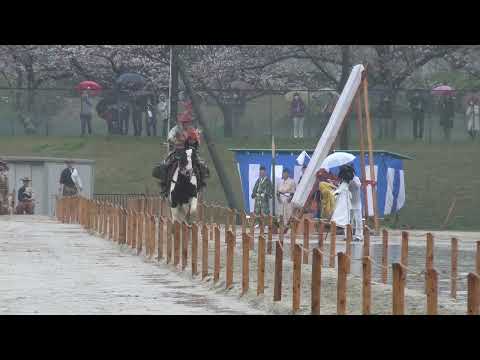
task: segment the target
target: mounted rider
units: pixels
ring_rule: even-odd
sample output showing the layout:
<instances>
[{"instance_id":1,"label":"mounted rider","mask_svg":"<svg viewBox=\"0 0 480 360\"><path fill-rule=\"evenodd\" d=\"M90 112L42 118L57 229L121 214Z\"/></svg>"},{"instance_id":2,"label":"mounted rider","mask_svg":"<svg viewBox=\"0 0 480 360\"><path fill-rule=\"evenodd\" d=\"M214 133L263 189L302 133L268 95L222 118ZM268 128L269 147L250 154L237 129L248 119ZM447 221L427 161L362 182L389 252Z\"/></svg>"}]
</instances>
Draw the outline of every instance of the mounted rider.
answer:
<instances>
[{"instance_id":1,"label":"mounted rider","mask_svg":"<svg viewBox=\"0 0 480 360\"><path fill-rule=\"evenodd\" d=\"M164 196L168 196L169 186L178 162L182 168L187 164L187 157L186 150L192 149L192 163L195 174L197 178L197 192L206 186L205 180L209 177L209 171L207 165L199 156L200 134L193 124L193 111L191 102L186 103L186 110L179 116L177 125L171 129L168 135L169 153L162 166L155 168L154 172L153 176L160 179L161 192ZM156 169L160 169L159 173L155 172Z\"/></svg>"}]
</instances>

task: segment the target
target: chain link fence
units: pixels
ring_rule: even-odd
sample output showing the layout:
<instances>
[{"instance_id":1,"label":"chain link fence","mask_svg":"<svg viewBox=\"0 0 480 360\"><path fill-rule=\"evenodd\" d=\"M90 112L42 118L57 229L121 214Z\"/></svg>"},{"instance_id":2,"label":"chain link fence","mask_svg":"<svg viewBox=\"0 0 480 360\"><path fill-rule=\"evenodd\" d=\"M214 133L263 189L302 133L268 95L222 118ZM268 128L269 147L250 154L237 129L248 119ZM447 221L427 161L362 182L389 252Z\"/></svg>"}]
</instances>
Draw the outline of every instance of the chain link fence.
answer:
<instances>
[{"instance_id":1,"label":"chain link fence","mask_svg":"<svg viewBox=\"0 0 480 360\"><path fill-rule=\"evenodd\" d=\"M400 90L393 94L386 90L371 89L369 93L370 107L375 139L409 140L414 138L414 119L417 118L420 126L418 130L425 142L437 142L445 139L445 134L441 119L446 116L447 123L451 124L450 138L454 141L468 140L469 136L467 129L468 120L466 115L468 99L473 95L472 90L457 91L451 96L432 94L431 90ZM199 97L207 125L215 138L230 137L259 137L273 135L279 138L293 138L293 124L291 110L291 99L294 91L281 91L261 92L257 90L243 90L240 97L237 92L222 91L221 98L204 96ZM80 96L72 89L40 89L35 91L0 89L0 136L32 134L52 136L77 136L81 134L80 110ZM304 121L304 137L317 138L321 135L339 95L330 90L297 90L305 106ZM165 137L167 125L167 108L164 101L154 108L157 129L156 135ZM107 121L94 110L92 121L92 130L94 135L108 135ZM147 111L141 111L142 136L147 136ZM357 131L355 121L348 121L349 133L356 138ZM447 99L452 102L447 107L452 110L450 115L445 115L447 111L440 104ZM133 135L132 111L130 111L130 127L128 135ZM93 108L103 97L93 97ZM415 101L417 105L422 110L415 110ZM348 116L353 120L354 112ZM181 101L178 112L182 111Z\"/></svg>"}]
</instances>

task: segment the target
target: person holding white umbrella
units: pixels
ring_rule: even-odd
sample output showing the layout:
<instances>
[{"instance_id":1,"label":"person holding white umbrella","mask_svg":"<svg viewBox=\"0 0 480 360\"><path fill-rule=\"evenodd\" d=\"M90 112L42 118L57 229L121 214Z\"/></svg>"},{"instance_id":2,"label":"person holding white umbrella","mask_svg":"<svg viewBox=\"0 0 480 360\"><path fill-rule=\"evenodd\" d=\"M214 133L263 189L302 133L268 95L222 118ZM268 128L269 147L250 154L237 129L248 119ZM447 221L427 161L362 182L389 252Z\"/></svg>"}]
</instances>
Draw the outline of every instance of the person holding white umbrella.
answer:
<instances>
[{"instance_id":1,"label":"person holding white umbrella","mask_svg":"<svg viewBox=\"0 0 480 360\"><path fill-rule=\"evenodd\" d=\"M350 219L352 206L351 197L352 197L349 188L349 184L353 177L353 173L346 166L342 166L339 173L339 178L341 179L341 183L337 189L334 193L336 197L335 205L335 209L330 220L335 222L338 227L345 228L347 224L350 224Z\"/></svg>"}]
</instances>

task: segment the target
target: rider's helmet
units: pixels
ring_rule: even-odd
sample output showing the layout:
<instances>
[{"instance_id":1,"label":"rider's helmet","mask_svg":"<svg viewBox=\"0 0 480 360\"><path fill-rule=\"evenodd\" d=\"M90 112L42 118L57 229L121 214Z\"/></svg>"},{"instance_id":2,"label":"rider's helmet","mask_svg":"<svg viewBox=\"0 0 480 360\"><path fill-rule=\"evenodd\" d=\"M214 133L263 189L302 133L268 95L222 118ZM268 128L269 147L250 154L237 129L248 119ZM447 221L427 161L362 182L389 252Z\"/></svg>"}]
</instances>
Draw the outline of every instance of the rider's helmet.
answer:
<instances>
[{"instance_id":1,"label":"rider's helmet","mask_svg":"<svg viewBox=\"0 0 480 360\"><path fill-rule=\"evenodd\" d=\"M182 124L185 124L192 123L192 117L190 113L185 112L185 113L180 114L178 121Z\"/></svg>"}]
</instances>

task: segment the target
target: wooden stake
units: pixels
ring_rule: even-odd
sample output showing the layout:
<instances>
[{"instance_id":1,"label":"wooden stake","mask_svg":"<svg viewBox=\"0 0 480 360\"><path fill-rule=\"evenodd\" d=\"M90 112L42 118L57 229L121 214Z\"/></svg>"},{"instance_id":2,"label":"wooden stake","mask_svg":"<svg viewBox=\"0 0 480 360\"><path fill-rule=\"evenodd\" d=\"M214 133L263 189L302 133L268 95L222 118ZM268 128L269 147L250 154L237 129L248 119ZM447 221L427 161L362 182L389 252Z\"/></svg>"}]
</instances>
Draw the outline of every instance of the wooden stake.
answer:
<instances>
[{"instance_id":1,"label":"wooden stake","mask_svg":"<svg viewBox=\"0 0 480 360\"><path fill-rule=\"evenodd\" d=\"M232 230L236 239L237 227L237 211L234 209L232 209L232 217L231 222Z\"/></svg>"},{"instance_id":2,"label":"wooden stake","mask_svg":"<svg viewBox=\"0 0 480 360\"><path fill-rule=\"evenodd\" d=\"M393 315L404 315L405 309L405 295L406 269L402 264L398 263L394 263L392 266L393 281L392 285L393 307Z\"/></svg>"},{"instance_id":3,"label":"wooden stake","mask_svg":"<svg viewBox=\"0 0 480 360\"><path fill-rule=\"evenodd\" d=\"M246 233L242 233L242 295L248 292L249 286L249 259L250 241L247 234Z\"/></svg>"},{"instance_id":4,"label":"wooden stake","mask_svg":"<svg viewBox=\"0 0 480 360\"><path fill-rule=\"evenodd\" d=\"M254 248L254 245L255 229L256 215L253 213L252 212L251 219L250 235L251 245L251 250L255 249Z\"/></svg>"},{"instance_id":5,"label":"wooden stake","mask_svg":"<svg viewBox=\"0 0 480 360\"><path fill-rule=\"evenodd\" d=\"M353 234L352 232L352 228L351 224L347 224L346 229L346 246L347 266L347 274L350 274L351 268L352 246L351 248L351 246Z\"/></svg>"},{"instance_id":6,"label":"wooden stake","mask_svg":"<svg viewBox=\"0 0 480 360\"><path fill-rule=\"evenodd\" d=\"M262 212L259 218L259 230L260 236L265 236L265 217L263 213Z\"/></svg>"},{"instance_id":7,"label":"wooden stake","mask_svg":"<svg viewBox=\"0 0 480 360\"><path fill-rule=\"evenodd\" d=\"M338 254L338 266L337 289L337 315L346 315L346 298L347 284L346 261L346 255L340 251Z\"/></svg>"},{"instance_id":8,"label":"wooden stake","mask_svg":"<svg viewBox=\"0 0 480 360\"><path fill-rule=\"evenodd\" d=\"M121 210L121 217L119 233L119 241L121 244L125 244L126 243L127 235L127 210L123 208Z\"/></svg>"},{"instance_id":9,"label":"wooden stake","mask_svg":"<svg viewBox=\"0 0 480 360\"><path fill-rule=\"evenodd\" d=\"M335 268L335 264L336 244L336 224L333 220L330 223L330 252L329 267L331 268Z\"/></svg>"},{"instance_id":10,"label":"wooden stake","mask_svg":"<svg viewBox=\"0 0 480 360\"><path fill-rule=\"evenodd\" d=\"M363 276L362 281L362 315L370 315L371 311L371 286L372 266L372 262L371 257L367 256L362 258L362 272Z\"/></svg>"},{"instance_id":11,"label":"wooden stake","mask_svg":"<svg viewBox=\"0 0 480 360\"><path fill-rule=\"evenodd\" d=\"M283 241L276 241L275 257L275 261L274 280L274 296L273 301L281 301L282 293L282 282L283 260Z\"/></svg>"},{"instance_id":12,"label":"wooden stake","mask_svg":"<svg viewBox=\"0 0 480 360\"><path fill-rule=\"evenodd\" d=\"M158 226L158 261L159 261L164 258L164 242L165 232L164 234L165 228L165 218L161 216L160 215Z\"/></svg>"},{"instance_id":13,"label":"wooden stake","mask_svg":"<svg viewBox=\"0 0 480 360\"><path fill-rule=\"evenodd\" d=\"M406 231L402 231L402 235L401 254L401 264L406 267L408 266L408 245L409 233Z\"/></svg>"},{"instance_id":14,"label":"wooden stake","mask_svg":"<svg viewBox=\"0 0 480 360\"><path fill-rule=\"evenodd\" d=\"M273 231L273 219L272 215L269 215L268 220L268 235L267 250L267 254L271 255L272 253L272 249Z\"/></svg>"},{"instance_id":15,"label":"wooden stake","mask_svg":"<svg viewBox=\"0 0 480 360\"><path fill-rule=\"evenodd\" d=\"M426 284L427 289L426 293L427 297L427 315L437 315L438 307L438 274L435 269L431 268L426 271Z\"/></svg>"},{"instance_id":16,"label":"wooden stake","mask_svg":"<svg viewBox=\"0 0 480 360\"><path fill-rule=\"evenodd\" d=\"M191 227L191 232L192 252L192 257L191 261L192 271L192 276L196 276L198 273L197 269L198 253L198 225L194 222Z\"/></svg>"},{"instance_id":17,"label":"wooden stake","mask_svg":"<svg viewBox=\"0 0 480 360\"><path fill-rule=\"evenodd\" d=\"M477 241L476 244L477 245L476 252L476 274L479 275L480 275L480 241Z\"/></svg>"},{"instance_id":18,"label":"wooden stake","mask_svg":"<svg viewBox=\"0 0 480 360\"><path fill-rule=\"evenodd\" d=\"M311 292L311 311L313 315L320 315L321 283L321 277L322 259L320 251L318 248L314 248L312 258L312 269Z\"/></svg>"},{"instance_id":19,"label":"wooden stake","mask_svg":"<svg viewBox=\"0 0 480 360\"><path fill-rule=\"evenodd\" d=\"M428 270L433 269L434 257L434 241L433 236L431 233L427 233L426 238L426 265L425 272L426 270L425 277L425 293L428 294L428 278L427 280L428 274Z\"/></svg>"},{"instance_id":20,"label":"wooden stake","mask_svg":"<svg viewBox=\"0 0 480 360\"><path fill-rule=\"evenodd\" d=\"M182 265L181 267L183 271L187 266L188 264L188 255L189 235L190 231L189 230L189 226L185 221L182 225Z\"/></svg>"},{"instance_id":21,"label":"wooden stake","mask_svg":"<svg viewBox=\"0 0 480 360\"><path fill-rule=\"evenodd\" d=\"M451 290L450 294L452 298L457 298L457 278L458 274L457 272L458 250L458 239L452 237L451 242Z\"/></svg>"},{"instance_id":22,"label":"wooden stake","mask_svg":"<svg viewBox=\"0 0 480 360\"><path fill-rule=\"evenodd\" d=\"M363 231L364 238L363 251L363 257L370 256L370 232L367 226L364 226Z\"/></svg>"},{"instance_id":23,"label":"wooden stake","mask_svg":"<svg viewBox=\"0 0 480 360\"><path fill-rule=\"evenodd\" d=\"M308 253L309 247L309 243L310 225L310 221L307 217L304 220L304 232L303 247L305 251L303 253L303 263L308 265L309 261L309 251Z\"/></svg>"},{"instance_id":24,"label":"wooden stake","mask_svg":"<svg viewBox=\"0 0 480 360\"><path fill-rule=\"evenodd\" d=\"M293 219L291 223L291 234L290 238L291 246L291 257L293 261L294 249L294 248L296 244L297 226L298 222L297 223L296 219Z\"/></svg>"},{"instance_id":25,"label":"wooden stake","mask_svg":"<svg viewBox=\"0 0 480 360\"><path fill-rule=\"evenodd\" d=\"M167 264L171 263L172 255L172 250L173 230L173 226L172 221L169 217L167 220L167 236L166 240L167 244Z\"/></svg>"},{"instance_id":26,"label":"wooden stake","mask_svg":"<svg viewBox=\"0 0 480 360\"><path fill-rule=\"evenodd\" d=\"M259 237L258 246L258 253L257 276L257 296L264 294L264 290L265 270L265 239L264 235Z\"/></svg>"},{"instance_id":27,"label":"wooden stake","mask_svg":"<svg viewBox=\"0 0 480 360\"><path fill-rule=\"evenodd\" d=\"M383 229L382 234L382 267L383 265L382 272L382 283L387 284L388 274L388 231L385 229Z\"/></svg>"},{"instance_id":28,"label":"wooden stake","mask_svg":"<svg viewBox=\"0 0 480 360\"><path fill-rule=\"evenodd\" d=\"M246 234L247 232L247 224L246 213L243 211L241 215L241 224L242 234Z\"/></svg>"},{"instance_id":29,"label":"wooden stake","mask_svg":"<svg viewBox=\"0 0 480 360\"><path fill-rule=\"evenodd\" d=\"M181 226L180 222L176 221L174 223L174 266L177 267L180 261L180 257L181 237Z\"/></svg>"},{"instance_id":30,"label":"wooden stake","mask_svg":"<svg viewBox=\"0 0 480 360\"><path fill-rule=\"evenodd\" d=\"M156 216L154 215L150 215L150 227L151 239L151 243L150 258L152 258L154 254L157 241L156 224ZM153 201L151 204L152 204L153 207Z\"/></svg>"},{"instance_id":31,"label":"wooden stake","mask_svg":"<svg viewBox=\"0 0 480 360\"><path fill-rule=\"evenodd\" d=\"M292 309L293 313L297 312L300 308L301 288L301 275L302 249L300 245L296 244L293 251L293 276Z\"/></svg>"},{"instance_id":32,"label":"wooden stake","mask_svg":"<svg viewBox=\"0 0 480 360\"><path fill-rule=\"evenodd\" d=\"M480 277L478 274L470 273L468 275L468 288L467 311L467 315L480 315Z\"/></svg>"},{"instance_id":33,"label":"wooden stake","mask_svg":"<svg viewBox=\"0 0 480 360\"><path fill-rule=\"evenodd\" d=\"M205 223L202 227L202 279L203 279L208 276L208 255L209 251L208 246L209 231L208 227Z\"/></svg>"},{"instance_id":34,"label":"wooden stake","mask_svg":"<svg viewBox=\"0 0 480 360\"><path fill-rule=\"evenodd\" d=\"M143 247L143 234L144 222L144 218L143 213L139 213L137 216L137 227L138 231L137 244L137 255L140 255L142 251Z\"/></svg>"},{"instance_id":35,"label":"wooden stake","mask_svg":"<svg viewBox=\"0 0 480 360\"><path fill-rule=\"evenodd\" d=\"M215 223L214 228L214 282L216 282L219 280L220 270L220 232L219 228Z\"/></svg>"},{"instance_id":36,"label":"wooden stake","mask_svg":"<svg viewBox=\"0 0 480 360\"><path fill-rule=\"evenodd\" d=\"M234 257L235 241L235 237L232 231L228 231L227 236L227 248L226 269L226 289L228 289L232 288L233 284L233 275Z\"/></svg>"},{"instance_id":37,"label":"wooden stake","mask_svg":"<svg viewBox=\"0 0 480 360\"><path fill-rule=\"evenodd\" d=\"M321 220L320 219L319 226L318 247L319 248L321 253L320 252L322 266L323 266L323 262L324 244L324 229L325 225L323 221Z\"/></svg>"},{"instance_id":38,"label":"wooden stake","mask_svg":"<svg viewBox=\"0 0 480 360\"><path fill-rule=\"evenodd\" d=\"M132 222L133 220L132 233L132 244L131 242L132 249L134 249L136 248L138 233L137 228L138 230L138 212L134 210L133 213L133 217Z\"/></svg>"}]
</instances>

